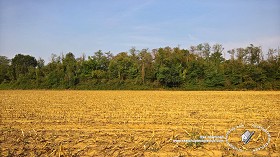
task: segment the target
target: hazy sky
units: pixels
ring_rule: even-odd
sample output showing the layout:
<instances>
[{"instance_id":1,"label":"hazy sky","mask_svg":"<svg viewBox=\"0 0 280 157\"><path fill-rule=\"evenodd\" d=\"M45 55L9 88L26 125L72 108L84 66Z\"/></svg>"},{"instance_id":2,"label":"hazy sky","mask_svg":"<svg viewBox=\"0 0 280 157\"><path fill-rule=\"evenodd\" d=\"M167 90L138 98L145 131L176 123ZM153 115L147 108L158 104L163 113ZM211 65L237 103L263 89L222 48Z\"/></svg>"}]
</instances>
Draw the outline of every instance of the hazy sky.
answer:
<instances>
[{"instance_id":1,"label":"hazy sky","mask_svg":"<svg viewBox=\"0 0 280 157\"><path fill-rule=\"evenodd\" d=\"M262 46L265 52L268 48L277 48L280 44L280 0L0 0L0 55L4 55L11 58L18 53L29 54L37 58L42 57L48 62L52 53L58 54L62 53L73 52L78 58L83 53L90 55L100 49L104 51L110 51L114 54L124 51L128 51L134 45L137 49L148 48L155 48L169 46L173 47L180 45L181 48L188 48L192 45L196 45L200 43L209 42L210 44L219 43L225 47L225 51L231 48L244 47L251 43L258 46Z\"/></svg>"}]
</instances>

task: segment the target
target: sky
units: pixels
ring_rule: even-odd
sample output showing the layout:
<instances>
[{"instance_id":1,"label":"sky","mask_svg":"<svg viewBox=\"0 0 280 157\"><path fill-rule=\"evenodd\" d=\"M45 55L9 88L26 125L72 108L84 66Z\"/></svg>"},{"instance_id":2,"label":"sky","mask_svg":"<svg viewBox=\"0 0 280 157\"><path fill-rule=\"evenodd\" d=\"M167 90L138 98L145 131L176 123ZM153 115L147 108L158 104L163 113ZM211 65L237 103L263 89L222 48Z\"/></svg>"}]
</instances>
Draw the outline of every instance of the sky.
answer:
<instances>
[{"instance_id":1,"label":"sky","mask_svg":"<svg viewBox=\"0 0 280 157\"><path fill-rule=\"evenodd\" d=\"M167 46L184 48L188 49L191 45L197 45L201 43L222 44L226 51L233 48L245 47L252 43L256 46L262 46L264 53L270 48L278 48L280 44L280 0L164 0L23 0L0 0L0 54L12 58L19 53L32 55L36 58L42 57L48 63L52 53L57 54L72 52L76 57L80 57L84 53L88 56L99 50L105 52L110 51L114 54L121 52L127 52L130 48L135 47L140 50L144 48L152 49Z\"/></svg>"}]
</instances>

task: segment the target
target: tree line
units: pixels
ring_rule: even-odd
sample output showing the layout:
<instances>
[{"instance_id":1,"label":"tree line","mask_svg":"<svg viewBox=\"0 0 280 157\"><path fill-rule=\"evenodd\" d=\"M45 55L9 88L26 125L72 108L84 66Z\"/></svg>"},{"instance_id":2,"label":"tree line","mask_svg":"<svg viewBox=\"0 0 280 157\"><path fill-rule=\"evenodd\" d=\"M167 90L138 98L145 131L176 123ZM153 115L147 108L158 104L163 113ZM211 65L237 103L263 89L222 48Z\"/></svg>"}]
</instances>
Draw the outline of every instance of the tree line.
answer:
<instances>
[{"instance_id":1,"label":"tree line","mask_svg":"<svg viewBox=\"0 0 280 157\"><path fill-rule=\"evenodd\" d=\"M96 51L92 56L83 56L76 58L73 53L62 54L58 55L54 54L51 55L51 61L45 65L44 60L40 58L36 60L34 56L19 54L15 55L11 60L4 56L0 56L0 88L3 89L162 89L195 90L259 90L280 90L280 54L279 49L270 49L265 54L259 46L250 45L244 48L238 48L230 50L226 52L230 55L230 59L224 59L225 52L222 44L217 44L211 45L207 43L203 43L196 46L192 46L188 49L182 49L178 47L173 48L169 47L159 48L150 50L146 49L138 50L133 47L127 52L122 52L115 55L109 52Z\"/></svg>"}]
</instances>

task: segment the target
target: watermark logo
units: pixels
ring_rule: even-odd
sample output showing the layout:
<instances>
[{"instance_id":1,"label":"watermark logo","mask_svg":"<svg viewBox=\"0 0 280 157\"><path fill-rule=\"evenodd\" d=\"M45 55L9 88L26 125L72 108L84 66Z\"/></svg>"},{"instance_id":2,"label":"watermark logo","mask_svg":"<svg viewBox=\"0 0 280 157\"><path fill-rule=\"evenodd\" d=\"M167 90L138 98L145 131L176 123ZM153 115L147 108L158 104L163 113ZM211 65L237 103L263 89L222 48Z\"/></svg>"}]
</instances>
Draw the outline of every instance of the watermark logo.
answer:
<instances>
[{"instance_id":1,"label":"watermark logo","mask_svg":"<svg viewBox=\"0 0 280 157\"><path fill-rule=\"evenodd\" d=\"M263 149L269 145L271 139L271 135L270 134L267 130L260 126L255 124L247 126L241 124L232 128L227 131L226 136L200 136L190 139L183 139L181 140L177 139L172 141L176 143L182 143L180 142L187 143L221 143L226 142L226 143L229 147L233 149L241 152L246 151L251 151L255 152Z\"/></svg>"},{"instance_id":2,"label":"watermark logo","mask_svg":"<svg viewBox=\"0 0 280 157\"><path fill-rule=\"evenodd\" d=\"M271 136L267 130L260 126L254 124L249 126L245 126L242 124L228 130L226 134L226 140L225 140L228 146L235 150L240 151L254 151L252 152L258 151L267 147L270 142Z\"/></svg>"}]
</instances>

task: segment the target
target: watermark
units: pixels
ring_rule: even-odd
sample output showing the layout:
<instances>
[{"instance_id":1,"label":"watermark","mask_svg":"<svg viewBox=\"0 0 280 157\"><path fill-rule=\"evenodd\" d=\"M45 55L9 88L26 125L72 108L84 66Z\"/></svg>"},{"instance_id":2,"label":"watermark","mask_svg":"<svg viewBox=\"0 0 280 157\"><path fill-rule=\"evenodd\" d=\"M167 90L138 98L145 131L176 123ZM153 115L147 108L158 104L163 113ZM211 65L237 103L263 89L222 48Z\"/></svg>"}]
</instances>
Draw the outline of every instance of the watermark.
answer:
<instances>
[{"instance_id":1,"label":"watermark","mask_svg":"<svg viewBox=\"0 0 280 157\"><path fill-rule=\"evenodd\" d=\"M269 145L271 138L271 136L267 130L262 127L258 125L253 124L252 126L251 124L251 128L253 129L257 129L264 132L267 136L267 140L265 144L259 147L252 149L253 152L259 151L259 150L263 149ZM242 124L239 125L230 129L226 134L226 141L227 145L233 149L241 152L245 150L238 148L234 145L229 142L229 136L231 133L239 128L244 128L245 130L245 126ZM241 134L241 139L243 139L244 133L242 136ZM246 133L250 132L248 131L244 132ZM247 143L248 142L250 141L246 141L246 145ZM252 136L254 134L251 134L251 135ZM249 140L251 138L250 136ZM255 132L251 132L253 133Z\"/></svg>"},{"instance_id":2,"label":"watermark","mask_svg":"<svg viewBox=\"0 0 280 157\"><path fill-rule=\"evenodd\" d=\"M265 148L266 147L267 147L270 142L271 138L271 136L267 130L260 126L256 125L253 124L252 127L262 130L263 132L267 134L268 138L266 143L263 145L257 148L253 149L254 153L256 151L258 151Z\"/></svg>"},{"instance_id":3,"label":"watermark","mask_svg":"<svg viewBox=\"0 0 280 157\"><path fill-rule=\"evenodd\" d=\"M205 136L201 135L198 139L191 139L173 140L173 142L178 143L221 143L226 142L227 145L231 148L238 151L242 152L245 150L243 146L249 143L250 143L250 140L256 131L259 131L264 132L267 137L267 141L265 141L265 144L264 144L259 147L253 148L249 148L254 152L258 151L262 149L263 149L269 145L271 139L271 135L270 134L267 130L260 126L255 124L251 125L248 127L246 127L242 124L239 125L232 128L227 131L225 136ZM246 130L246 131L240 134L234 135L235 139L238 138L241 140L236 142L242 142L244 145L241 147L243 148L239 148L234 144L230 142L229 138L232 133L233 136L233 132L237 130L237 129ZM255 131L251 131L251 132L245 129L250 129Z\"/></svg>"},{"instance_id":4,"label":"watermark","mask_svg":"<svg viewBox=\"0 0 280 157\"><path fill-rule=\"evenodd\" d=\"M244 128L244 125L242 124L240 125L239 125L230 129L226 134L226 142L228 146L235 150L239 151L243 151L243 150L238 148L230 143L228 140L230 133L234 131L239 128Z\"/></svg>"},{"instance_id":5,"label":"watermark","mask_svg":"<svg viewBox=\"0 0 280 157\"><path fill-rule=\"evenodd\" d=\"M196 139L182 140L173 140L173 142L180 143L178 142L192 143L190 142L195 143L212 143L219 142L217 143L222 142L224 142L224 140L221 140L225 138L224 136L200 136L199 135L200 139Z\"/></svg>"},{"instance_id":6,"label":"watermark","mask_svg":"<svg viewBox=\"0 0 280 157\"><path fill-rule=\"evenodd\" d=\"M224 142L224 140L173 140L173 142L180 143L178 142L192 143L209 143L220 142Z\"/></svg>"}]
</instances>

